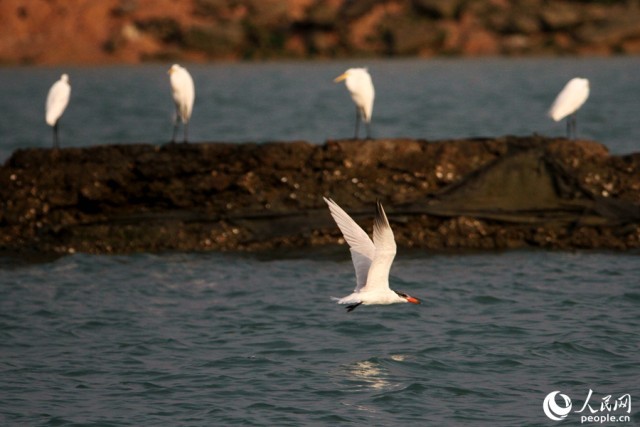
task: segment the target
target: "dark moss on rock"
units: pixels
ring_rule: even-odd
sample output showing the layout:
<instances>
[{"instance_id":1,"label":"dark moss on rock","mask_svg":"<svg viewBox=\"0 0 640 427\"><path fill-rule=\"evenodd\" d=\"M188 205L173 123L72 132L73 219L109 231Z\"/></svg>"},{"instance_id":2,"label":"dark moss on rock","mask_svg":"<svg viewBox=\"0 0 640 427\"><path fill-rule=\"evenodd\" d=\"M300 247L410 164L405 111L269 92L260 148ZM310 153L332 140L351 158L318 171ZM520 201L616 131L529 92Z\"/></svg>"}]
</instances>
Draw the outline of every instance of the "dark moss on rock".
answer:
<instances>
[{"instance_id":1,"label":"dark moss on rock","mask_svg":"<svg viewBox=\"0 0 640 427\"><path fill-rule=\"evenodd\" d=\"M0 169L0 250L10 251L114 253L151 252L171 250L256 250L335 243L340 236L321 197L332 197L369 231L376 199L383 201L400 246L434 249L503 249L519 247L629 249L640 247L640 155L610 156L604 146L593 142L543 138L535 136L438 141L403 139L330 141L321 146L305 142L168 144L161 146L141 144L58 149L19 149Z\"/></svg>"}]
</instances>

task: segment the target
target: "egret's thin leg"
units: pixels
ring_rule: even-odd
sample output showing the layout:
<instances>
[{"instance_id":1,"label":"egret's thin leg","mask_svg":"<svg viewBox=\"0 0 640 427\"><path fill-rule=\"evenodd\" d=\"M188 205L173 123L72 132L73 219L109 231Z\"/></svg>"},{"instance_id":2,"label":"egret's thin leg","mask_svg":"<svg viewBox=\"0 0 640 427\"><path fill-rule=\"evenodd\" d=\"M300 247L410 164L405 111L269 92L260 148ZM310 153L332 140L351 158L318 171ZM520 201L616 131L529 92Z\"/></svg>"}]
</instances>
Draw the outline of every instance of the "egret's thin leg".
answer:
<instances>
[{"instance_id":1,"label":"egret's thin leg","mask_svg":"<svg viewBox=\"0 0 640 427\"><path fill-rule=\"evenodd\" d=\"M188 140L188 122L187 122L183 124L184 128L184 142L185 144Z\"/></svg>"},{"instance_id":2,"label":"egret's thin leg","mask_svg":"<svg viewBox=\"0 0 640 427\"><path fill-rule=\"evenodd\" d=\"M566 137L567 139L571 139L571 117L569 116L566 121Z\"/></svg>"},{"instance_id":3,"label":"egret's thin leg","mask_svg":"<svg viewBox=\"0 0 640 427\"><path fill-rule=\"evenodd\" d=\"M59 148L58 126L58 123L57 120L53 127L53 146L55 149Z\"/></svg>"},{"instance_id":4,"label":"egret's thin leg","mask_svg":"<svg viewBox=\"0 0 640 427\"><path fill-rule=\"evenodd\" d=\"M360 112L357 106L356 108L355 129L355 132L354 139L358 139L359 134L360 116Z\"/></svg>"},{"instance_id":5,"label":"egret's thin leg","mask_svg":"<svg viewBox=\"0 0 640 427\"><path fill-rule=\"evenodd\" d=\"M175 143L178 130L179 123L177 119L174 123L174 127L173 134L171 141L173 143Z\"/></svg>"},{"instance_id":6,"label":"egret's thin leg","mask_svg":"<svg viewBox=\"0 0 640 427\"><path fill-rule=\"evenodd\" d=\"M371 139L371 122L369 121L367 122L365 122L366 131L366 135L367 139Z\"/></svg>"}]
</instances>

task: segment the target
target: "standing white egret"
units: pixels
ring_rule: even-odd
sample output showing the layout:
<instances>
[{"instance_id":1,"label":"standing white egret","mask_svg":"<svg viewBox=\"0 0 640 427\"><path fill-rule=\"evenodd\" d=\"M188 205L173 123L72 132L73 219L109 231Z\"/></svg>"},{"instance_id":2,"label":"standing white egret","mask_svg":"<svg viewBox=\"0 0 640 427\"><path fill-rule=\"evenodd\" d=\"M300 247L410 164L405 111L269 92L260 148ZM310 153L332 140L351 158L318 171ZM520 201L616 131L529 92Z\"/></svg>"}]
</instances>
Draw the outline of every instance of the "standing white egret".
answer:
<instances>
[{"instance_id":1,"label":"standing white egret","mask_svg":"<svg viewBox=\"0 0 640 427\"><path fill-rule=\"evenodd\" d=\"M178 129L179 121L183 123L184 129L184 142L187 142L188 136L188 125L191 115L195 98L195 91L193 79L186 69L175 63L168 71L174 100L176 108L176 114L172 142L175 142Z\"/></svg>"},{"instance_id":2,"label":"standing white egret","mask_svg":"<svg viewBox=\"0 0 640 427\"><path fill-rule=\"evenodd\" d=\"M60 79L52 85L48 93L45 109L45 118L48 125L53 127L53 144L54 148L59 148L58 129L58 123L68 104L70 96L71 88L68 75L66 73L61 75Z\"/></svg>"},{"instance_id":3,"label":"standing white egret","mask_svg":"<svg viewBox=\"0 0 640 427\"><path fill-rule=\"evenodd\" d=\"M356 106L356 117L355 134L354 138L357 139L359 134L359 124L361 119L365 123L367 134L367 138L370 138L370 125L372 114L375 92L371 77L366 68L350 68L341 75L334 79L335 83L345 80L345 84L350 93L353 100Z\"/></svg>"},{"instance_id":4,"label":"standing white egret","mask_svg":"<svg viewBox=\"0 0 640 427\"><path fill-rule=\"evenodd\" d=\"M575 139L576 135L576 112L585 102L588 98L590 89L588 79L575 77L569 81L557 96L548 113L551 118L557 122L568 116L567 121L567 137L570 138L572 134Z\"/></svg>"}]
</instances>

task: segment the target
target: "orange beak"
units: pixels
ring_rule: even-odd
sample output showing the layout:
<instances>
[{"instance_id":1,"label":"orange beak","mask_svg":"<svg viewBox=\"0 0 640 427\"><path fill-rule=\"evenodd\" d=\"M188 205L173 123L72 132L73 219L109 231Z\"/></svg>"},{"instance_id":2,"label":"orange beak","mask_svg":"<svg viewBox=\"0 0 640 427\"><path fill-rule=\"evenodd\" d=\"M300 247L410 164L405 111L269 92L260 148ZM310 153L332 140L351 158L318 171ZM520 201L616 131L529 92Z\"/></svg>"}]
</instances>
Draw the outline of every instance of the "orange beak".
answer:
<instances>
[{"instance_id":1,"label":"orange beak","mask_svg":"<svg viewBox=\"0 0 640 427\"><path fill-rule=\"evenodd\" d=\"M407 296L406 299L409 303L417 304L421 304L421 301L419 299L409 296Z\"/></svg>"},{"instance_id":2,"label":"orange beak","mask_svg":"<svg viewBox=\"0 0 640 427\"><path fill-rule=\"evenodd\" d=\"M341 81L346 79L347 78L347 74L346 72L341 75L335 78L334 81L336 83L340 82Z\"/></svg>"}]
</instances>

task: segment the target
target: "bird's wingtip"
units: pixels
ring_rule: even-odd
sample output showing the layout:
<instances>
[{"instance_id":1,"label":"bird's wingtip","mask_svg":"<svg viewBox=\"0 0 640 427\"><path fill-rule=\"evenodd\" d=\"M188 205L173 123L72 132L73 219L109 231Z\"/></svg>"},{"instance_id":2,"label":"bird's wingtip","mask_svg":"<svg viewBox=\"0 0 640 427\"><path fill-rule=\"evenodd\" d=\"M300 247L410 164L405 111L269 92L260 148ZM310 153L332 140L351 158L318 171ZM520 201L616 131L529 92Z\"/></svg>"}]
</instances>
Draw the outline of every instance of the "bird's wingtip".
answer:
<instances>
[{"instance_id":1,"label":"bird's wingtip","mask_svg":"<svg viewBox=\"0 0 640 427\"><path fill-rule=\"evenodd\" d=\"M384 222L386 222L386 215L383 207L382 204L378 198L376 201L376 218L378 218Z\"/></svg>"}]
</instances>

